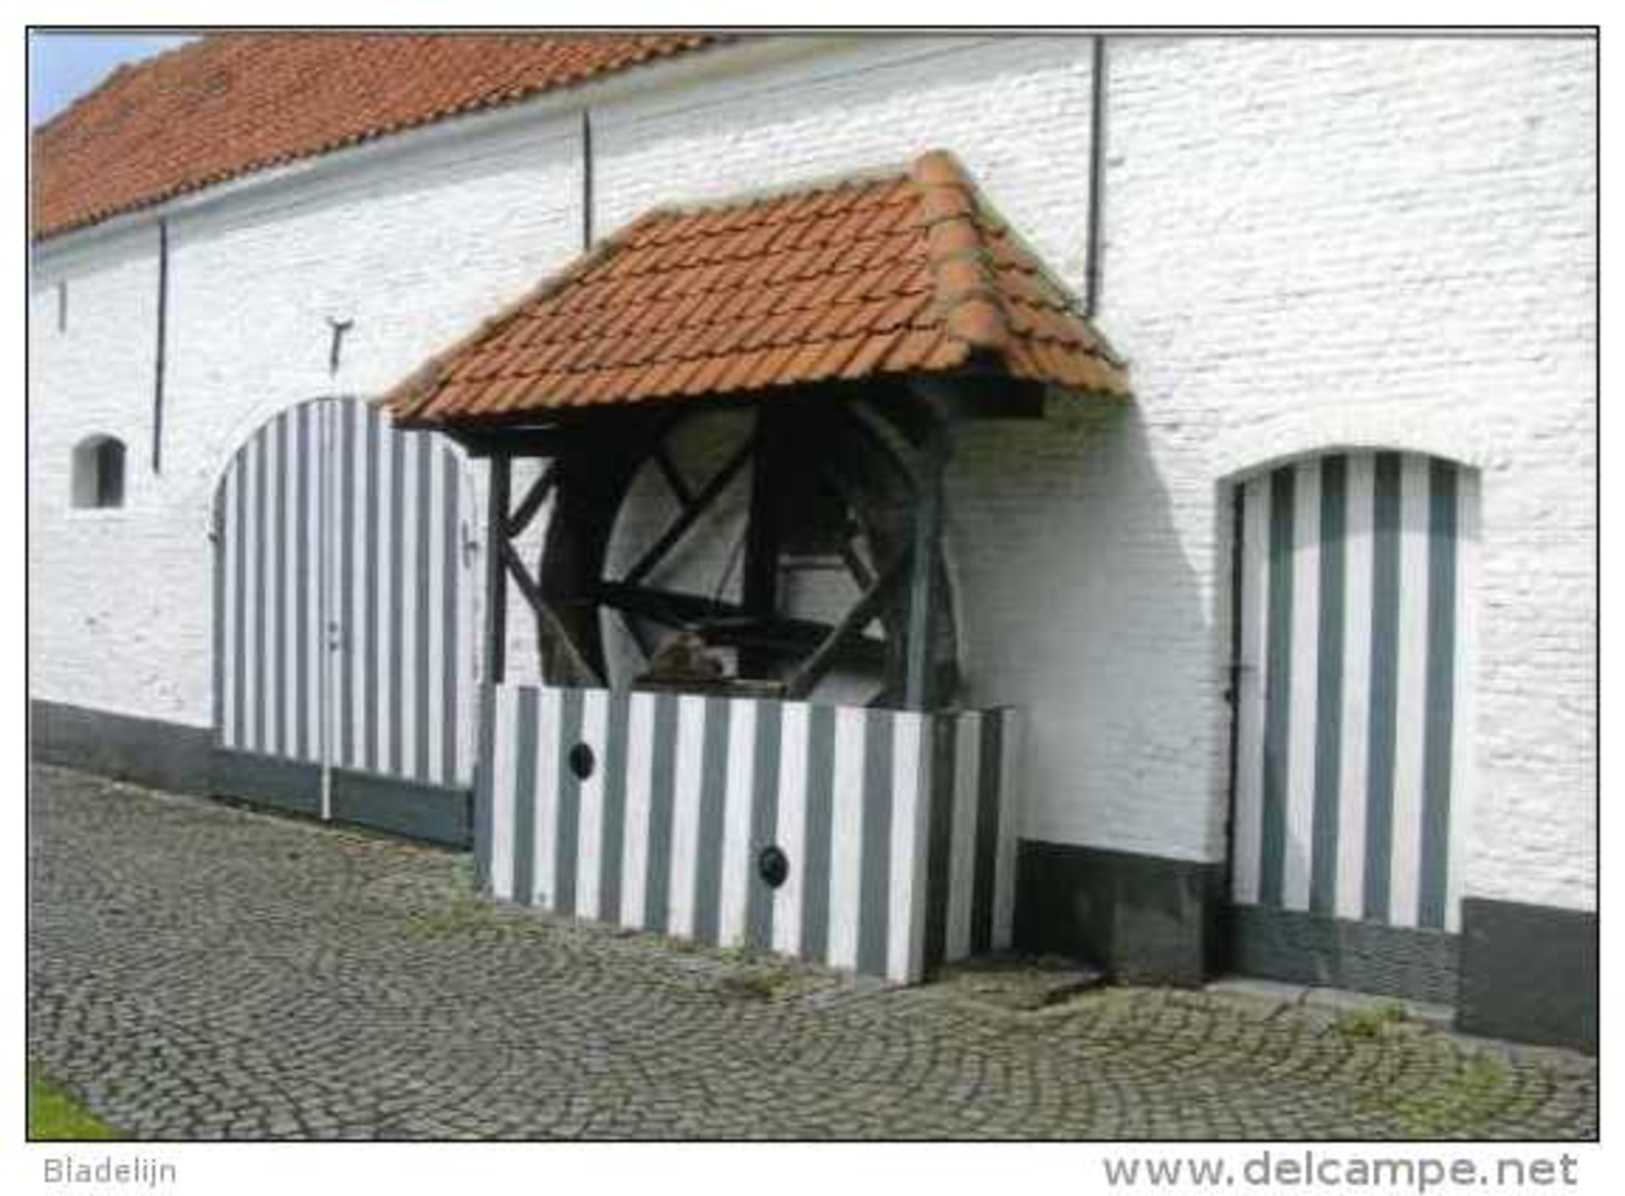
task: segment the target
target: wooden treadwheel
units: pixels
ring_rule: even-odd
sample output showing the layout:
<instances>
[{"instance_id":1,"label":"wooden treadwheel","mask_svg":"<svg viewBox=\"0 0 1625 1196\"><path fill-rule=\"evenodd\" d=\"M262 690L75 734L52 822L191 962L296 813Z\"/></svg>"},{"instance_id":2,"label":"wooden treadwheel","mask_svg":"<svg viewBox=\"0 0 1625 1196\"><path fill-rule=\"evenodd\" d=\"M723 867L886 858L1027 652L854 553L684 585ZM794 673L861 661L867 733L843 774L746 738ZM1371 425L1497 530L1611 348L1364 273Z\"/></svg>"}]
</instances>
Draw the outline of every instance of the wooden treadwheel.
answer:
<instances>
[{"instance_id":1,"label":"wooden treadwheel","mask_svg":"<svg viewBox=\"0 0 1625 1196\"><path fill-rule=\"evenodd\" d=\"M900 706L904 687L914 552L931 418L902 392L863 398L821 392L761 400L748 407L709 404L677 417L655 413L594 438L589 450L556 456L549 481L555 502L538 563L544 607L538 610L543 677L550 683L631 686L669 637L685 631L698 635L734 678L761 683L789 698ZM954 605L939 544L931 540L929 705L945 704L957 685Z\"/></svg>"}]
</instances>

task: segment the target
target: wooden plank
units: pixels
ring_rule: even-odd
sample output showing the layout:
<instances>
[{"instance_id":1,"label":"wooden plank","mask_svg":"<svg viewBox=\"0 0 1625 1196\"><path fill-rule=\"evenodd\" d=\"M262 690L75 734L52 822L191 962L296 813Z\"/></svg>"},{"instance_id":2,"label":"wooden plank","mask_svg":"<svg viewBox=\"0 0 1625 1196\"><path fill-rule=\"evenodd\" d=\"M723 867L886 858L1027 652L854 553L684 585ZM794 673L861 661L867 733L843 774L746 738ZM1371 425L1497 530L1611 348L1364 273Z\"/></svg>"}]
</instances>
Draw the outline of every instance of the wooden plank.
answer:
<instances>
[{"instance_id":1,"label":"wooden plank","mask_svg":"<svg viewBox=\"0 0 1625 1196\"><path fill-rule=\"evenodd\" d=\"M794 699L806 696L835 662L851 637L875 618L888 593L898 581L912 553L911 549L906 548L868 589L786 684L786 696Z\"/></svg>"},{"instance_id":2,"label":"wooden plank","mask_svg":"<svg viewBox=\"0 0 1625 1196\"><path fill-rule=\"evenodd\" d=\"M646 638L637 624L636 619L625 612L617 612L624 630L637 647L645 662L652 660L652 649Z\"/></svg>"},{"instance_id":3,"label":"wooden plank","mask_svg":"<svg viewBox=\"0 0 1625 1196\"><path fill-rule=\"evenodd\" d=\"M677 628L703 627L707 641L716 645L753 647L784 655L797 655L814 651L835 630L831 625L816 621L773 616L765 618L751 616L740 606L700 596L608 581L599 585L596 596L603 605ZM842 658L864 667L879 667L885 660L888 645L882 640L864 637L847 641Z\"/></svg>"},{"instance_id":4,"label":"wooden plank","mask_svg":"<svg viewBox=\"0 0 1625 1196\"><path fill-rule=\"evenodd\" d=\"M510 543L504 540L499 550L507 569L538 616L565 652L568 664L578 679L600 685L605 683L599 671L591 665L552 605L543 594L537 582L532 578Z\"/></svg>"},{"instance_id":5,"label":"wooden plank","mask_svg":"<svg viewBox=\"0 0 1625 1196\"><path fill-rule=\"evenodd\" d=\"M840 550L843 561L860 589L867 590L875 584L875 576L873 572L858 554L850 539L843 539Z\"/></svg>"},{"instance_id":6,"label":"wooden plank","mask_svg":"<svg viewBox=\"0 0 1625 1196\"><path fill-rule=\"evenodd\" d=\"M662 443L657 445L652 454L656 464L680 504L686 506L694 502L694 495L691 489L676 468L667 451L665 445Z\"/></svg>"},{"instance_id":7,"label":"wooden plank","mask_svg":"<svg viewBox=\"0 0 1625 1196\"><path fill-rule=\"evenodd\" d=\"M925 454L927 464L919 480L920 487L914 526L909 617L906 647L904 707L913 710L926 710L931 700L935 610L935 571L942 518L942 472L945 455L945 433L939 425L929 436Z\"/></svg>"},{"instance_id":8,"label":"wooden plank","mask_svg":"<svg viewBox=\"0 0 1625 1196\"><path fill-rule=\"evenodd\" d=\"M479 699L479 747L475 765L478 799L476 811L475 852L476 887L488 895L491 890L491 859L493 828L492 765L495 744L496 688L504 674L506 622L506 579L499 549L510 500L511 461L504 455L490 459L485 527L485 603Z\"/></svg>"},{"instance_id":9,"label":"wooden plank","mask_svg":"<svg viewBox=\"0 0 1625 1196\"><path fill-rule=\"evenodd\" d=\"M741 597L744 611L763 619L776 613L779 597L779 560L781 547L780 502L776 487L787 426L786 411L758 403L756 411L755 453L741 579ZM769 656L743 649L738 660L741 676L756 677L772 670L775 661Z\"/></svg>"},{"instance_id":10,"label":"wooden plank","mask_svg":"<svg viewBox=\"0 0 1625 1196\"><path fill-rule=\"evenodd\" d=\"M530 523L554 486L556 477L556 460L550 462L532 484L520 505L505 521L505 535L510 539L521 535Z\"/></svg>"},{"instance_id":11,"label":"wooden plank","mask_svg":"<svg viewBox=\"0 0 1625 1196\"><path fill-rule=\"evenodd\" d=\"M573 444L579 441L579 434L572 429L556 428L493 428L489 429L433 428L431 430L442 431L463 448L468 456L475 459L554 457L561 455Z\"/></svg>"},{"instance_id":12,"label":"wooden plank","mask_svg":"<svg viewBox=\"0 0 1625 1196\"><path fill-rule=\"evenodd\" d=\"M500 547L505 545L504 531L510 499L511 477L511 460L504 455L490 458L486 530L487 547L484 661L484 680L490 684L501 684L505 670L506 588Z\"/></svg>"}]
</instances>

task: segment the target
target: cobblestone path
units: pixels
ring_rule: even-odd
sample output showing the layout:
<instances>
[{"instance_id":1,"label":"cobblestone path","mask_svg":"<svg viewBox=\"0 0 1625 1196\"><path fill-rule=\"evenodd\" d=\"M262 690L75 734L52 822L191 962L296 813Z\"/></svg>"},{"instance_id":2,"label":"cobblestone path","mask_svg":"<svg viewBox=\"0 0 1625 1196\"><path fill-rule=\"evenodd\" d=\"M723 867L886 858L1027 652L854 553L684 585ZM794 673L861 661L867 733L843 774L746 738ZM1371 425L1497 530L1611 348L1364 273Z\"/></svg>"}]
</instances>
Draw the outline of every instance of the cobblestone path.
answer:
<instances>
[{"instance_id":1,"label":"cobblestone path","mask_svg":"<svg viewBox=\"0 0 1625 1196\"><path fill-rule=\"evenodd\" d=\"M649 936L569 923L472 899L468 857L136 788L61 769L35 768L30 793L29 1055L106 1120L141 1138L677 1137L774 1138L1102 1138L1595 1137L1595 1064L1574 1054L1472 1043L1413 1023L1324 1015L1255 998L1162 990L1100 989L1033 1013L980 1004L954 983L891 991L794 965L681 947Z\"/></svg>"}]
</instances>

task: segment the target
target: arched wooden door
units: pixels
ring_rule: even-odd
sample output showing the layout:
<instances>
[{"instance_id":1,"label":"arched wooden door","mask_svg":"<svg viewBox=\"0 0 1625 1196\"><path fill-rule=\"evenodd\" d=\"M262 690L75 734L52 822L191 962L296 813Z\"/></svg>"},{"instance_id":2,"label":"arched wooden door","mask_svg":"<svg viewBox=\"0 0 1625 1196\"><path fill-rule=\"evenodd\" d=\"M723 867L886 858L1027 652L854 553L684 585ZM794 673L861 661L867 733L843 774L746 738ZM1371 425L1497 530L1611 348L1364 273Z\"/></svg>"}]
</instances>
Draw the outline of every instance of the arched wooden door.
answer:
<instances>
[{"instance_id":1,"label":"arched wooden door","mask_svg":"<svg viewBox=\"0 0 1625 1196\"><path fill-rule=\"evenodd\" d=\"M1237 487L1236 723L1231 840L1231 964L1256 975L1453 1001L1465 800L1470 792L1472 596L1476 557L1478 496L1476 472L1442 459L1396 452L1350 451L1299 459L1252 478Z\"/></svg>"},{"instance_id":2,"label":"arched wooden door","mask_svg":"<svg viewBox=\"0 0 1625 1196\"><path fill-rule=\"evenodd\" d=\"M225 470L216 493L215 662L216 790L307 812L450 841L466 839L466 791L472 780L475 698L474 579L469 541L473 504L461 453L431 433L396 431L380 413L358 400L321 397L276 415L246 440Z\"/></svg>"}]
</instances>

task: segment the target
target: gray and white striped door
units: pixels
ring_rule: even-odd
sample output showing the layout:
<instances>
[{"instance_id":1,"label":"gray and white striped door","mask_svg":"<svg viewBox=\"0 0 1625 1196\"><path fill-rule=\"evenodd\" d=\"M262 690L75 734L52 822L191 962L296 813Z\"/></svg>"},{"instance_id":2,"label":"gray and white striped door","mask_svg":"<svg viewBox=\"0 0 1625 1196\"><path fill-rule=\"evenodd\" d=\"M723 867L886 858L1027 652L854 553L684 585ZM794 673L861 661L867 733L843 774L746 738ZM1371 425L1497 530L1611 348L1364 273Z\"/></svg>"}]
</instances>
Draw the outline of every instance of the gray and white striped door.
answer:
<instances>
[{"instance_id":1,"label":"gray and white striped door","mask_svg":"<svg viewBox=\"0 0 1625 1196\"><path fill-rule=\"evenodd\" d=\"M252 435L229 464L217 493L215 708L220 748L317 767L333 766L447 786L467 786L472 777L472 725L475 713L472 563L463 549L472 506L461 455L430 433L395 431L375 409L351 399L318 399L280 413Z\"/></svg>"},{"instance_id":2,"label":"gray and white striped door","mask_svg":"<svg viewBox=\"0 0 1625 1196\"><path fill-rule=\"evenodd\" d=\"M1459 931L1460 852L1472 694L1466 666L1473 642L1470 596L1476 564L1477 474L1441 459L1394 452L1332 453L1287 464L1245 482L1240 496L1240 611L1231 896L1233 903L1399 927Z\"/></svg>"}]
</instances>

